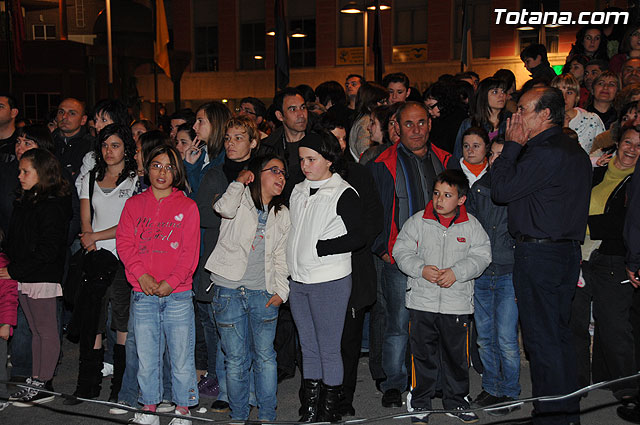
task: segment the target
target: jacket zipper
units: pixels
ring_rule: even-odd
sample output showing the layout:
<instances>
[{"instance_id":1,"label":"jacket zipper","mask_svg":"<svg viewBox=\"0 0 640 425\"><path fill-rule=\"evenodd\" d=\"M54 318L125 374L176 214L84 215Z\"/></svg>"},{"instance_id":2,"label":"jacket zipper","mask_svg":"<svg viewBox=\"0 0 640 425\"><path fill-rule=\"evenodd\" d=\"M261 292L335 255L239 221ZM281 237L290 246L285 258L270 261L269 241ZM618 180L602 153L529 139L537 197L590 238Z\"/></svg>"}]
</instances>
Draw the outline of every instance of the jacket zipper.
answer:
<instances>
[{"instance_id":1,"label":"jacket zipper","mask_svg":"<svg viewBox=\"0 0 640 425\"><path fill-rule=\"evenodd\" d=\"M633 175L628 175L621 181L608 198L605 207L604 213L608 213L610 209L610 201L616 197L618 193L621 189L631 177Z\"/></svg>"},{"instance_id":2,"label":"jacket zipper","mask_svg":"<svg viewBox=\"0 0 640 425\"><path fill-rule=\"evenodd\" d=\"M443 232L443 240L441 257L440 266L443 266L446 249L447 237L447 230L449 230L445 228ZM438 289L438 312L442 311L441 310L442 293L442 289L440 286ZM441 269L441 267L438 268Z\"/></svg>"}]
</instances>

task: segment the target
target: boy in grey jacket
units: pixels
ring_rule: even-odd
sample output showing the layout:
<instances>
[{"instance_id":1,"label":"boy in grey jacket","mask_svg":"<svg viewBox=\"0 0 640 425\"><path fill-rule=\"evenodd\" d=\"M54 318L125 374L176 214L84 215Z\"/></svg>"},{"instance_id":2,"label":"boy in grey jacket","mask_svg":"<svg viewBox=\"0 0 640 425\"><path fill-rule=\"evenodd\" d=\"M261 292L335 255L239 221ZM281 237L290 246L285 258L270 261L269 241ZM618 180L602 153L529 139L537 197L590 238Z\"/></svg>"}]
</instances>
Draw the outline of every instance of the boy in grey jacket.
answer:
<instances>
[{"instance_id":1,"label":"boy in grey jacket","mask_svg":"<svg viewBox=\"0 0 640 425\"><path fill-rule=\"evenodd\" d=\"M406 306L409 310L411 323L410 341L414 367L411 396L411 406L418 411L431 409L431 400L435 393L437 377L440 371L443 393L443 405L445 409L455 411L448 416L456 417L466 423L474 423L479 419L475 414L462 412L470 407L465 398L469 391L468 361L467 357L468 323L474 311L474 278L481 275L491 261L491 248L489 238L478 220L467 213L464 205L469 188L466 176L460 170L446 170L437 176L432 199L424 211L409 218L400 232L393 250L393 256L402 272L408 275L406 299ZM412 423L428 424L428 414L420 418L412 418Z\"/></svg>"}]
</instances>

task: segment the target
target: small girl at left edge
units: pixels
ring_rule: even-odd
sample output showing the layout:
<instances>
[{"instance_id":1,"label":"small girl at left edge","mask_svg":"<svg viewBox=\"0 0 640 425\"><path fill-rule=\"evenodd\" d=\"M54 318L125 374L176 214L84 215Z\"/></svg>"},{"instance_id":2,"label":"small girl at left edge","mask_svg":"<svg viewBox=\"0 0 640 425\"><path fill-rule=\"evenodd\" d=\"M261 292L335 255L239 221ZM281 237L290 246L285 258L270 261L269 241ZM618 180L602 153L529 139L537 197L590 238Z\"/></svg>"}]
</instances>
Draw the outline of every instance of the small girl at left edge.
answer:
<instances>
[{"instance_id":1,"label":"small girl at left edge","mask_svg":"<svg viewBox=\"0 0 640 425\"><path fill-rule=\"evenodd\" d=\"M136 414L131 423L159 425L159 417L146 412L155 412L157 404L162 401L162 361L165 344L171 360L172 400L176 405L175 414L186 417L171 420L170 425L191 425L189 408L199 403L194 360L195 336L194 313L192 299L192 276L197 266L200 246L199 212L196 203L183 194L187 175L179 153L173 146L161 145L153 149L145 160L145 170L149 177L150 187L144 192L127 200L122 213L116 236L118 254L125 265L126 275L133 288L131 309L136 337L139 364L138 381L141 395L139 400L144 406L143 411Z\"/></svg>"}]
</instances>

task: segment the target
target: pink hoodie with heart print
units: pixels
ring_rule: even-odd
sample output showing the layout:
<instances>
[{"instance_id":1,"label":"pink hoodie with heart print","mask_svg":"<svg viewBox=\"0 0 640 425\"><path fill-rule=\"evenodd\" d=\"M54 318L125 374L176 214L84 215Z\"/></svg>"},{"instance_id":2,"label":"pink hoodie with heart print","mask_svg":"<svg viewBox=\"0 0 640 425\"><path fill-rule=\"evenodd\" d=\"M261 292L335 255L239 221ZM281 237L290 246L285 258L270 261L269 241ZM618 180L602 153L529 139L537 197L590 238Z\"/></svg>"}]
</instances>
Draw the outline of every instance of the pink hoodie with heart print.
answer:
<instances>
[{"instance_id":1,"label":"pink hoodie with heart print","mask_svg":"<svg viewBox=\"0 0 640 425\"><path fill-rule=\"evenodd\" d=\"M198 208L194 201L185 196L183 192L175 188L169 196L158 201L155 197L151 188L127 200L121 215L116 234L116 244L118 256L124 264L127 278L134 291L142 292L138 279L147 272L159 282L165 279L172 288L174 293L192 290L192 277L198 263L200 244L200 222Z\"/></svg>"}]
</instances>

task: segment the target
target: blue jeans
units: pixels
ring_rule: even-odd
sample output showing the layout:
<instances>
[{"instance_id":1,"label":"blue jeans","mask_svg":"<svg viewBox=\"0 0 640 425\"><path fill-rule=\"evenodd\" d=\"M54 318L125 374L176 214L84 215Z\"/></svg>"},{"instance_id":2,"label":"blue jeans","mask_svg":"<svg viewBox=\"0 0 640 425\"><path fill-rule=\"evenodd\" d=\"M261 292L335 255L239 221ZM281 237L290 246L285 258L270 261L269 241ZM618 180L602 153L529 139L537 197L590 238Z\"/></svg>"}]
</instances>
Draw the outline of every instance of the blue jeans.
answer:
<instances>
[{"instance_id":1,"label":"blue jeans","mask_svg":"<svg viewBox=\"0 0 640 425\"><path fill-rule=\"evenodd\" d=\"M277 369L275 349L273 345L279 308L273 306L265 307L271 296L268 292L261 290L249 290L242 287L236 289L214 286L213 307L222 348L225 354L227 390L232 419L247 420L250 412L249 399L250 388L249 379L252 365L255 376L256 393L259 410L259 420L275 420L276 416Z\"/></svg>"},{"instance_id":2,"label":"blue jeans","mask_svg":"<svg viewBox=\"0 0 640 425\"><path fill-rule=\"evenodd\" d=\"M11 377L19 376L24 377L30 377L32 374L32 333L21 306L18 303L17 314L17 325L14 329L14 333L10 341L10 349L12 366L11 371Z\"/></svg>"},{"instance_id":3,"label":"blue jeans","mask_svg":"<svg viewBox=\"0 0 640 425\"><path fill-rule=\"evenodd\" d=\"M384 304L385 326L382 350L382 366L387 379L380 384L383 392L394 388L403 393L407 386L406 352L409 335L408 331L409 325L409 311L405 306L405 300L407 284L407 276L400 271L397 265L384 262L382 270L382 277L381 286L383 299L377 299Z\"/></svg>"},{"instance_id":4,"label":"blue jeans","mask_svg":"<svg viewBox=\"0 0 640 425\"><path fill-rule=\"evenodd\" d=\"M139 362L138 378L141 394L139 401L145 405L153 405L162 402L162 372L165 347L168 347L171 366L172 400L177 406L192 406L198 404L199 398L196 379L194 354L195 344L195 317L191 290L177 293L173 293L166 297L148 296L141 292L134 292L132 305L137 351Z\"/></svg>"},{"instance_id":5,"label":"blue jeans","mask_svg":"<svg viewBox=\"0 0 640 425\"><path fill-rule=\"evenodd\" d=\"M485 391L497 397L506 396L513 398L518 398L520 391L519 379L520 363L520 357L517 328L518 322L518 314L513 283L512 274L496 276L482 276L476 279L474 292L475 310L474 316L478 336L477 340L480 356L484 369L482 376L482 386Z\"/></svg>"},{"instance_id":6,"label":"blue jeans","mask_svg":"<svg viewBox=\"0 0 640 425\"><path fill-rule=\"evenodd\" d=\"M200 302L196 302L196 320L200 321L202 325L204 334L204 338L206 346L206 363L207 376L211 378L217 379L216 370L216 357L218 342L218 336L216 327L208 312L210 308L208 303ZM198 356L197 351L195 356ZM201 359L202 362L205 359Z\"/></svg>"},{"instance_id":7,"label":"blue jeans","mask_svg":"<svg viewBox=\"0 0 640 425\"><path fill-rule=\"evenodd\" d=\"M136 344L133 310L131 307L129 315L127 339L125 343L126 359L126 365L122 383L118 396L118 401L126 402L130 406L136 407L140 394L137 377L139 368L139 362ZM163 400L169 399L171 392L171 382L170 375L171 367L167 348L165 346L162 375L163 383ZM132 292L131 297L132 302L135 293L136 292Z\"/></svg>"},{"instance_id":8,"label":"blue jeans","mask_svg":"<svg viewBox=\"0 0 640 425\"><path fill-rule=\"evenodd\" d=\"M225 358L217 332L217 327L216 329L216 359L215 368L219 386L219 392L217 400L221 401L228 402L225 363ZM249 403L252 407L257 405L255 391L255 382L253 370L251 371L249 382L250 386ZM208 302L208 311L209 317L212 323L216 324L213 309L213 304ZM249 351L249 347L247 347L247 351Z\"/></svg>"}]
</instances>

